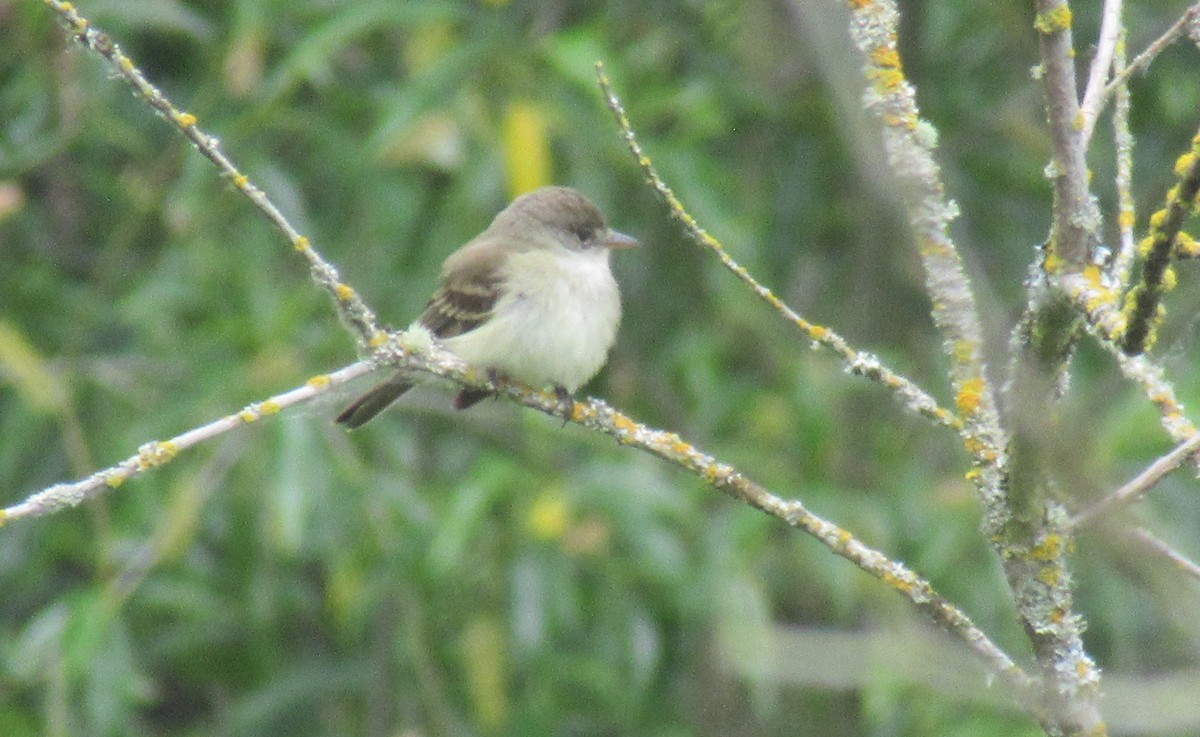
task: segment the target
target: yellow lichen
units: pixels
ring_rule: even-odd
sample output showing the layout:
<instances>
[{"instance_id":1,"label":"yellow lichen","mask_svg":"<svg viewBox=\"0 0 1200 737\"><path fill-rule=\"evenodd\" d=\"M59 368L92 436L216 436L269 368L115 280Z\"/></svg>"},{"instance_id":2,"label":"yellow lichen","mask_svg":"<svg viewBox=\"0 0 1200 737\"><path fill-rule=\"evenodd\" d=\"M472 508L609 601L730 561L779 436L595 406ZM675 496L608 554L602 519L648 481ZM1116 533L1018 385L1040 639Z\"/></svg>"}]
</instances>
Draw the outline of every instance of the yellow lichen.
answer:
<instances>
[{"instance_id":1,"label":"yellow lichen","mask_svg":"<svg viewBox=\"0 0 1200 737\"><path fill-rule=\"evenodd\" d=\"M873 71L870 75L876 82L875 87L879 93L885 95L894 93L900 89L905 80L903 73L896 69L881 68Z\"/></svg>"},{"instance_id":2,"label":"yellow lichen","mask_svg":"<svg viewBox=\"0 0 1200 737\"><path fill-rule=\"evenodd\" d=\"M1042 566L1037 576L1040 582L1048 586L1058 586L1062 581L1062 570L1057 566L1052 565Z\"/></svg>"},{"instance_id":3,"label":"yellow lichen","mask_svg":"<svg viewBox=\"0 0 1200 737\"><path fill-rule=\"evenodd\" d=\"M888 46L880 46L870 52L870 58L877 66L881 67L900 68L900 56L895 48Z\"/></svg>"},{"instance_id":4,"label":"yellow lichen","mask_svg":"<svg viewBox=\"0 0 1200 737\"><path fill-rule=\"evenodd\" d=\"M1151 215L1149 221L1151 228L1160 229L1168 218L1168 211L1165 209L1160 209Z\"/></svg>"},{"instance_id":5,"label":"yellow lichen","mask_svg":"<svg viewBox=\"0 0 1200 737\"><path fill-rule=\"evenodd\" d=\"M276 400L266 400L259 406L260 412L263 416L278 414L282 410L282 406Z\"/></svg>"},{"instance_id":6,"label":"yellow lichen","mask_svg":"<svg viewBox=\"0 0 1200 737\"><path fill-rule=\"evenodd\" d=\"M322 374L311 377L306 383L310 387L316 389L323 389L329 386L331 382L330 376Z\"/></svg>"},{"instance_id":7,"label":"yellow lichen","mask_svg":"<svg viewBox=\"0 0 1200 737\"><path fill-rule=\"evenodd\" d=\"M972 340L963 339L955 341L953 348L953 357L956 362L962 364L972 363L974 360L977 348L977 343Z\"/></svg>"},{"instance_id":8,"label":"yellow lichen","mask_svg":"<svg viewBox=\"0 0 1200 737\"><path fill-rule=\"evenodd\" d=\"M1185 177L1191 169L1195 166L1197 158L1196 153L1188 152L1177 158L1174 167L1174 173L1180 177Z\"/></svg>"},{"instance_id":9,"label":"yellow lichen","mask_svg":"<svg viewBox=\"0 0 1200 737\"><path fill-rule=\"evenodd\" d=\"M178 446L170 441L156 441L145 444L139 449L138 462L141 468L148 469L163 465L173 459L178 453Z\"/></svg>"},{"instance_id":10,"label":"yellow lichen","mask_svg":"<svg viewBox=\"0 0 1200 737\"><path fill-rule=\"evenodd\" d=\"M981 403L985 386L982 378L976 377L963 382L956 396L956 405L962 414L972 414L977 411Z\"/></svg>"},{"instance_id":11,"label":"yellow lichen","mask_svg":"<svg viewBox=\"0 0 1200 737\"><path fill-rule=\"evenodd\" d=\"M105 485L111 489L115 489L119 487L128 479L130 474L127 470L122 469L111 472L105 475L104 480Z\"/></svg>"},{"instance_id":12,"label":"yellow lichen","mask_svg":"<svg viewBox=\"0 0 1200 737\"><path fill-rule=\"evenodd\" d=\"M354 290L349 286L343 283L338 283L335 288L336 297L341 301L345 302L351 300L354 296Z\"/></svg>"},{"instance_id":13,"label":"yellow lichen","mask_svg":"<svg viewBox=\"0 0 1200 737\"><path fill-rule=\"evenodd\" d=\"M1072 21L1072 12L1067 4L1063 3L1058 6L1036 16L1034 26L1038 32L1048 35L1064 31L1070 28Z\"/></svg>"},{"instance_id":14,"label":"yellow lichen","mask_svg":"<svg viewBox=\"0 0 1200 737\"><path fill-rule=\"evenodd\" d=\"M1200 256L1200 244L1191 235L1184 231L1180 231L1176 237L1176 248L1178 257L1193 258Z\"/></svg>"},{"instance_id":15,"label":"yellow lichen","mask_svg":"<svg viewBox=\"0 0 1200 737\"><path fill-rule=\"evenodd\" d=\"M1061 535L1055 534L1051 534L1030 550L1030 557L1036 560L1045 562L1056 559L1061 553L1063 545L1063 539Z\"/></svg>"},{"instance_id":16,"label":"yellow lichen","mask_svg":"<svg viewBox=\"0 0 1200 737\"><path fill-rule=\"evenodd\" d=\"M177 121L180 126L184 128L190 128L196 125L197 121L197 117L189 113L180 113L177 118Z\"/></svg>"}]
</instances>

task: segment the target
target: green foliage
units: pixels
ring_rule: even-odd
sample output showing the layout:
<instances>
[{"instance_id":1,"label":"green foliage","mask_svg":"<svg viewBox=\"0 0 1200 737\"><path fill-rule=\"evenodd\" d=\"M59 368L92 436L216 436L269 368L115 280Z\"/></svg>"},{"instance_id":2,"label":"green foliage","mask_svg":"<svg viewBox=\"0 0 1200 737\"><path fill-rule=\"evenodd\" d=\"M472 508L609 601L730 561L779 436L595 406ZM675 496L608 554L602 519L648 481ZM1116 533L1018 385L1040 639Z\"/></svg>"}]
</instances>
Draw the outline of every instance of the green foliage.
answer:
<instances>
[{"instance_id":1,"label":"green foliage","mask_svg":"<svg viewBox=\"0 0 1200 737\"><path fill-rule=\"evenodd\" d=\"M80 510L0 530L0 735L803 734L980 736L1033 733L1034 727L990 698L929 687L883 662L830 683L839 655L779 664L779 633L911 627L921 619L899 598L817 545L651 458L501 402L454 414L444 387L422 387L370 427L348 436L330 424L343 397L300 409L194 451ZM855 119L861 80L824 71L789 4L719 2L145 2L85 0L79 10L112 35L284 210L390 325L404 325L422 308L446 253L482 229L508 198L509 176L527 155L504 132L513 103L527 104L540 118L555 181L581 188L644 247L617 257L627 316L609 368L586 389L651 424L673 428L787 498L793 496L921 572L1013 653L1023 647L997 566L981 538L957 438L910 417L886 395L808 345L688 241L639 179L594 86L592 63L603 58L647 149L691 212L764 282L812 320L828 324L946 400L943 360L907 238ZM285 241L93 56L69 45L40 2L0 3L0 285L0 505L126 457L139 446L228 413L353 359L353 344ZM948 184L966 215L956 228L1000 350L1027 265L1049 224L1042 97L1027 73L1037 54L1027 12L996 4L986 22L949 3L906 6L905 58L926 116L939 128ZM1197 643L1183 617L1146 613L1140 581L1186 612L1197 603L1157 567L1118 570L1115 552L1083 541L1082 598L1102 665L1133 670ZM1167 447L1134 391L1085 350L1075 414L1081 486L1099 495ZM1149 99L1136 118L1150 203L1196 121L1178 85L1192 70L1173 49L1162 74L1136 82ZM1200 520L1179 487L1168 487L1167 538L1193 542ZM1195 326L1167 325L1165 342L1183 354ZM1143 28L1162 28L1168 18L1138 18Z\"/></svg>"}]
</instances>

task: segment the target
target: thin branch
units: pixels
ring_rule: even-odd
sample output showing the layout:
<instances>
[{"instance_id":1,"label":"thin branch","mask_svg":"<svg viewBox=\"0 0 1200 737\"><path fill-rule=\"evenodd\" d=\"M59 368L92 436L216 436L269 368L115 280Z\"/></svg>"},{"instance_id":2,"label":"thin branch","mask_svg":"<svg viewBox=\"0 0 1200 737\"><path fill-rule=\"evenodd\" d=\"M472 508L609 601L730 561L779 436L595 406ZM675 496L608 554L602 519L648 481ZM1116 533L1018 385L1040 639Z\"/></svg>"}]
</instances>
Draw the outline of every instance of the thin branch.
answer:
<instances>
[{"instance_id":1,"label":"thin branch","mask_svg":"<svg viewBox=\"0 0 1200 737\"><path fill-rule=\"evenodd\" d=\"M1123 30L1122 22L1123 8L1123 0L1105 0L1096 51L1091 64L1081 110L1083 124L1080 134L1081 145L1086 149L1089 143L1104 100L1104 83L1110 72Z\"/></svg>"},{"instance_id":2,"label":"thin branch","mask_svg":"<svg viewBox=\"0 0 1200 737\"><path fill-rule=\"evenodd\" d=\"M910 569L862 543L849 532L809 511L800 501L783 499L718 459L673 433L645 426L596 398L573 402L567 420L615 439L621 445L635 447L681 467L711 486L810 535L833 552L900 593L935 622L962 640L994 676L1011 688L1018 702L1036 716L1036 683L958 608L936 591L928 581ZM490 390L517 403L555 417L563 417L560 397L554 392L542 391L507 380L494 383L483 373L429 339L428 333L420 329L394 335L375 349L371 361L359 361L337 371L311 379L306 384L168 440L146 444L131 458L77 482L54 485L0 512L0 525L14 520L59 512L116 487L130 478L171 462L181 451L315 397L358 376L384 366L446 378L467 387Z\"/></svg>"},{"instance_id":3,"label":"thin branch","mask_svg":"<svg viewBox=\"0 0 1200 737\"><path fill-rule=\"evenodd\" d=\"M1128 532L1134 540L1148 549L1153 553L1164 557L1172 563L1182 572L1200 582L1200 565L1181 554L1151 532L1145 528L1139 527Z\"/></svg>"},{"instance_id":4,"label":"thin branch","mask_svg":"<svg viewBox=\"0 0 1200 737\"><path fill-rule=\"evenodd\" d=\"M1196 434L1154 462L1134 478L1116 491L1075 515L1070 522L1071 527L1079 527L1118 507L1129 505L1143 498L1147 492L1167 475L1186 462L1189 457L1195 457L1200 447L1200 432Z\"/></svg>"},{"instance_id":5,"label":"thin branch","mask_svg":"<svg viewBox=\"0 0 1200 737\"><path fill-rule=\"evenodd\" d=\"M1089 262L1090 253L1100 227L1099 210L1088 188L1089 175L1079 123L1081 113L1077 93L1072 34L1072 12L1066 0L1036 0L1037 15L1033 26L1038 31L1041 65L1041 77L1045 91L1053 156L1052 168L1054 189L1053 224L1048 250L1051 257L1069 272L1081 271ZM1049 269L1053 274L1059 270L1051 265Z\"/></svg>"},{"instance_id":6,"label":"thin branch","mask_svg":"<svg viewBox=\"0 0 1200 737\"><path fill-rule=\"evenodd\" d=\"M1153 333L1162 317L1161 298L1174 284L1174 276L1170 265L1179 243L1184 223L1194 210L1197 193L1200 192L1200 130L1192 140L1190 149L1176 160L1175 171L1178 181L1167 193L1164 207L1149 218L1150 233L1138 247L1142 258L1139 277L1127 294L1125 311L1128 325L1121 342L1122 350L1131 355L1139 355L1153 343Z\"/></svg>"},{"instance_id":7,"label":"thin branch","mask_svg":"<svg viewBox=\"0 0 1200 737\"><path fill-rule=\"evenodd\" d=\"M1119 83L1115 91L1115 106L1112 120L1116 153L1116 170L1115 183L1118 196L1118 213L1117 222L1119 237L1119 246L1110 272L1119 288L1123 289L1128 282L1135 254L1134 226L1136 222L1136 204L1132 194L1133 184L1133 156L1134 142L1129 123L1130 113L1130 93L1127 84ZM1114 70L1124 66L1126 58L1124 36L1122 36L1113 58Z\"/></svg>"},{"instance_id":8,"label":"thin branch","mask_svg":"<svg viewBox=\"0 0 1200 737\"><path fill-rule=\"evenodd\" d=\"M831 329L810 322L801 316L758 281L728 253L720 242L699 225L659 174L650 157L643 151L621 102L604 72L603 63L597 62L596 67L597 79L606 101L634 158L642 169L645 179L667 204L673 217L683 224L686 232L694 242L716 255L722 264L787 321L800 330L817 345L827 348L840 356L851 374L865 377L892 390L909 409L942 425L961 431L964 423L954 413L940 406L931 396L910 380L890 370L873 354L855 349Z\"/></svg>"},{"instance_id":9,"label":"thin branch","mask_svg":"<svg viewBox=\"0 0 1200 737\"><path fill-rule=\"evenodd\" d=\"M182 451L246 425L278 413L286 408L309 400L331 388L370 372L374 368L370 362L360 361L330 374L313 377L306 384L260 402L252 403L235 413L187 431L167 440L148 442L139 447L137 453L111 467L98 471L83 479L73 482L57 484L30 496L23 501L0 511L0 526L17 519L42 516L69 508L119 487L131 478L169 463Z\"/></svg>"},{"instance_id":10,"label":"thin branch","mask_svg":"<svg viewBox=\"0 0 1200 737\"><path fill-rule=\"evenodd\" d=\"M931 124L920 119L913 88L904 75L897 40L898 11L893 0L851 4L851 39L864 57L864 72L870 86L864 94L864 104L880 120L887 162L901 184L895 190L901 193L925 274L925 285L932 302L932 317L943 338L943 345L950 363L950 378L955 394L955 405L964 424L964 443L976 466L969 474L988 512L986 526L992 530L1004 516L1002 509L1007 471L1007 442L996 408L995 394L984 367L982 331L972 289L956 247L949 234L949 223L959 214L956 205L947 199L939 168L933 156L935 137Z\"/></svg>"},{"instance_id":11,"label":"thin branch","mask_svg":"<svg viewBox=\"0 0 1200 737\"><path fill-rule=\"evenodd\" d=\"M386 338L372 313L354 290L342 282L336 269L315 250L309 238L299 233L260 188L235 166L220 149L218 139L199 128L196 116L180 110L159 89L149 82L144 74L111 38L78 13L72 3L55 0L42 0L58 14L76 42L106 59L115 71L133 87L136 93L174 127L185 135L199 152L216 166L224 177L246 196L309 262L312 279L333 296L339 316L355 331L361 347L367 348Z\"/></svg>"},{"instance_id":12,"label":"thin branch","mask_svg":"<svg viewBox=\"0 0 1200 737\"><path fill-rule=\"evenodd\" d=\"M1163 34L1148 45L1127 67L1116 73L1100 94L1101 102L1108 97L1134 73L1145 70L1162 51L1179 37L1186 32L1188 28L1200 15L1200 2L1189 7L1176 22L1166 30Z\"/></svg>"}]
</instances>

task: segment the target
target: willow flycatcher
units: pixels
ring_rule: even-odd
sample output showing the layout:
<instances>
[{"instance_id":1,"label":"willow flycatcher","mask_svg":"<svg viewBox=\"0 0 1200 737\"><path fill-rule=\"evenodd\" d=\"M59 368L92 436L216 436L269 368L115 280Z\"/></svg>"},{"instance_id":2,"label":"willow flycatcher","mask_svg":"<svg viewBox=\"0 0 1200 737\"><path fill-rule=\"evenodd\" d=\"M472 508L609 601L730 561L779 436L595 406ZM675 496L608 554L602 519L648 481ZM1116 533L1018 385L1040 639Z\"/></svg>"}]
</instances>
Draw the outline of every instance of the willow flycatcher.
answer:
<instances>
[{"instance_id":1,"label":"willow flycatcher","mask_svg":"<svg viewBox=\"0 0 1200 737\"><path fill-rule=\"evenodd\" d=\"M445 347L472 365L537 387L553 384L564 402L603 366L619 325L621 309L618 287L610 270L610 250L638 245L635 239L611 229L596 206L579 192L566 187L545 187L519 197L498 214L487 229L444 260L439 285L417 322L442 341ZM362 426L413 386L413 377L402 370L353 402L335 420L353 429ZM454 400L455 409L465 409L489 395L485 390L462 388Z\"/></svg>"}]
</instances>

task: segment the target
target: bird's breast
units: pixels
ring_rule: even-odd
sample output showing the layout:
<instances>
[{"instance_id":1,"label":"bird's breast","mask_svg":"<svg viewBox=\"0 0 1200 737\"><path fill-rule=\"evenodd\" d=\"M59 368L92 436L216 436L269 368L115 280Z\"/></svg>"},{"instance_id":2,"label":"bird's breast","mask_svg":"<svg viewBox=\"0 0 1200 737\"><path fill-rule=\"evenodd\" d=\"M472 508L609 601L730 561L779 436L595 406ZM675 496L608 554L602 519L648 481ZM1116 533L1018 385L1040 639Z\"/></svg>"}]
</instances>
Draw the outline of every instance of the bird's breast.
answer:
<instances>
[{"instance_id":1,"label":"bird's breast","mask_svg":"<svg viewBox=\"0 0 1200 737\"><path fill-rule=\"evenodd\" d=\"M563 253L540 250L510 255L505 274L504 287L490 319L472 331L446 341L446 346L473 365L497 369L519 380L533 385L558 384L573 392L594 375L603 365L616 334L621 312L618 288L609 268L607 248Z\"/></svg>"}]
</instances>

